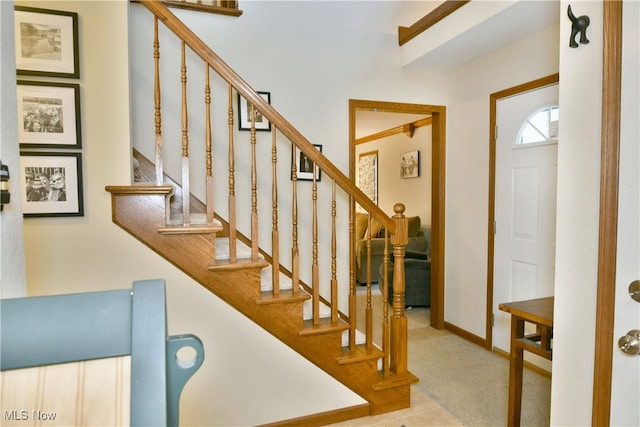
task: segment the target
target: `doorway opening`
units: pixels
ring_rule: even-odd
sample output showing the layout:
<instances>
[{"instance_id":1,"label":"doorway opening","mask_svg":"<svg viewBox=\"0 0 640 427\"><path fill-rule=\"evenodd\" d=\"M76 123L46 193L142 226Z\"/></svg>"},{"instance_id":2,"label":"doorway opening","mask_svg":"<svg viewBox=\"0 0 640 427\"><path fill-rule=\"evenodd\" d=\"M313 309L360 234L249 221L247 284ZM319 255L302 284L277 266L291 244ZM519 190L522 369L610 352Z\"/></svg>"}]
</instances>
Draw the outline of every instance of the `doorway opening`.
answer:
<instances>
[{"instance_id":1,"label":"doorway opening","mask_svg":"<svg viewBox=\"0 0 640 427\"><path fill-rule=\"evenodd\" d=\"M349 100L349 175L352 182L356 183L357 166L356 146L359 142L357 133L359 113L394 113L400 116L407 115L407 122L402 125L402 132L412 134L416 128L425 124L421 120L430 118L431 134L430 170L431 180L430 235L431 286L430 321L434 328L441 329L445 328L444 315L444 258L445 182L445 126L446 110L444 106L427 105L365 100ZM398 169L400 174L400 160L398 160ZM415 115L416 120L408 119ZM353 246L356 242L349 242Z\"/></svg>"}]
</instances>

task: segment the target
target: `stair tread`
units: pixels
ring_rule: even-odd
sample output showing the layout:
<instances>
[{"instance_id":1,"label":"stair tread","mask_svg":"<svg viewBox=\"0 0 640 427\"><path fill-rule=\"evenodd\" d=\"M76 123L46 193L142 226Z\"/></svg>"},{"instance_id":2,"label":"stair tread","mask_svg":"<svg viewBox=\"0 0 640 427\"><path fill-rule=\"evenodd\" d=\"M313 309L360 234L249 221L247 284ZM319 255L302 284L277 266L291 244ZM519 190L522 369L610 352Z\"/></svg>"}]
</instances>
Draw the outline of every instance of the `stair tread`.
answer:
<instances>
[{"instance_id":1,"label":"stair tread","mask_svg":"<svg viewBox=\"0 0 640 427\"><path fill-rule=\"evenodd\" d=\"M191 226L207 225L207 215L204 213L192 213L189 215L190 221ZM176 226L184 224L184 215L180 214L171 215L170 222L166 225ZM210 226L222 227L222 223L217 219L213 218L213 222Z\"/></svg>"},{"instance_id":2,"label":"stair tread","mask_svg":"<svg viewBox=\"0 0 640 427\"><path fill-rule=\"evenodd\" d=\"M408 371L401 375L397 375L390 373L386 376L382 373L379 374L379 381L371 386L376 391L382 390L405 386L417 383L420 380L415 375Z\"/></svg>"},{"instance_id":3,"label":"stair tread","mask_svg":"<svg viewBox=\"0 0 640 427\"><path fill-rule=\"evenodd\" d=\"M169 225L158 229L159 232L165 234L214 234L223 230L222 226L199 224L182 225L175 224L177 225Z\"/></svg>"},{"instance_id":4,"label":"stair tread","mask_svg":"<svg viewBox=\"0 0 640 427\"><path fill-rule=\"evenodd\" d=\"M237 258L234 263L228 259L216 260L215 264L208 265L208 269L212 271L219 270L238 270L252 268L258 269L262 269L269 265L269 263L263 259L253 260L250 258Z\"/></svg>"},{"instance_id":5,"label":"stair tread","mask_svg":"<svg viewBox=\"0 0 640 427\"><path fill-rule=\"evenodd\" d=\"M349 327L348 323L340 319L335 322L332 321L330 317L319 318L319 324L315 325L313 324L313 320L304 320L304 324L303 329L298 333L303 336L310 335L318 335L322 334L338 332L342 332L348 329Z\"/></svg>"},{"instance_id":6,"label":"stair tread","mask_svg":"<svg viewBox=\"0 0 640 427\"><path fill-rule=\"evenodd\" d=\"M368 349L366 344L357 344L355 349L351 350L347 347L343 347L343 355L338 359L338 363L341 364L357 363L358 362L368 360L374 360L383 357L384 353L381 349L374 345Z\"/></svg>"},{"instance_id":7,"label":"stair tread","mask_svg":"<svg viewBox=\"0 0 640 427\"><path fill-rule=\"evenodd\" d=\"M278 296L274 296L273 291L270 290L266 291L262 291L261 297L256 300L256 304L263 305L269 304L286 303L290 303L301 302L309 299L312 297L306 291L300 290L298 294L294 296L292 289L286 289L281 291Z\"/></svg>"}]
</instances>

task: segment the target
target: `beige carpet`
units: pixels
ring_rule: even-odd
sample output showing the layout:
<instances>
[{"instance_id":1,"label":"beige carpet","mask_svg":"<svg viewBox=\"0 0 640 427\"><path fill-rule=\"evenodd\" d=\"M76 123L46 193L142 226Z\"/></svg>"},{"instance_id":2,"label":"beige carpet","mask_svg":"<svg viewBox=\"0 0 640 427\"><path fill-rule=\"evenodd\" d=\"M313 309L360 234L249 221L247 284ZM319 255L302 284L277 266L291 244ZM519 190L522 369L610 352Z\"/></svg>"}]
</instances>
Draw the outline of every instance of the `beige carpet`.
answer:
<instances>
[{"instance_id":1,"label":"beige carpet","mask_svg":"<svg viewBox=\"0 0 640 427\"><path fill-rule=\"evenodd\" d=\"M416 387L432 398L448 411L469 426L507 426L507 410L509 363L507 359L488 351L445 330L437 330L429 326L429 308L417 307L406 310L409 326L409 370L421 380ZM548 426L550 410L550 379L532 371L525 369L523 381L522 426ZM382 302L381 294L375 285L372 291L372 305L376 313ZM366 287L358 287L358 307L364 309L366 298ZM359 315L357 321L358 328L363 331L364 315ZM379 337L379 322L374 322L374 337Z\"/></svg>"}]
</instances>

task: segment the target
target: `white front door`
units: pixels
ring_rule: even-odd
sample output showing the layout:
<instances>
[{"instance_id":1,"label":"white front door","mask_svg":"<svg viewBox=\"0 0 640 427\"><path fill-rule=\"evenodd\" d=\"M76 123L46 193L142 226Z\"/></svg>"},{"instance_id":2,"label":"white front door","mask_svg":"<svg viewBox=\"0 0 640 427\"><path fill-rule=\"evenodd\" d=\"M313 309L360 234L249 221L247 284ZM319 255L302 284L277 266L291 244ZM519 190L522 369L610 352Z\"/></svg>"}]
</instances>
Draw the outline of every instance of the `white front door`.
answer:
<instances>
[{"instance_id":1,"label":"white front door","mask_svg":"<svg viewBox=\"0 0 640 427\"><path fill-rule=\"evenodd\" d=\"M557 163L558 85L556 84L499 100L496 107L497 140L496 145L494 270L494 313L493 346L506 352L510 352L510 316L497 308L500 303L551 296L554 292L555 258L556 194ZM529 355L525 356L535 363L550 370L549 361Z\"/></svg>"}]
</instances>

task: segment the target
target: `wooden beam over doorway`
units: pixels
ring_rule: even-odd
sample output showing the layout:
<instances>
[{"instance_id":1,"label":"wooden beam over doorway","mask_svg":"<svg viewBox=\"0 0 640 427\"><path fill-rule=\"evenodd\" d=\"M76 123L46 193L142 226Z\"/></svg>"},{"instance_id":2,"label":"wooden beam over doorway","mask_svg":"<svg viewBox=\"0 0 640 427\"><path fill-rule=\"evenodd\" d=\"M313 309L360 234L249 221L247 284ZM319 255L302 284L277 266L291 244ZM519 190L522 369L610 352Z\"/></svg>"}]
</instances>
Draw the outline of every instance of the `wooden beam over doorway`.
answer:
<instances>
[{"instance_id":1,"label":"wooden beam over doorway","mask_svg":"<svg viewBox=\"0 0 640 427\"><path fill-rule=\"evenodd\" d=\"M379 132L366 136L359 138L355 140L355 145L357 145L401 133L405 133L410 138L412 137L416 129L420 127L427 126L432 124L432 117L426 117L428 118L421 119L417 121L408 123L401 125Z\"/></svg>"}]
</instances>

